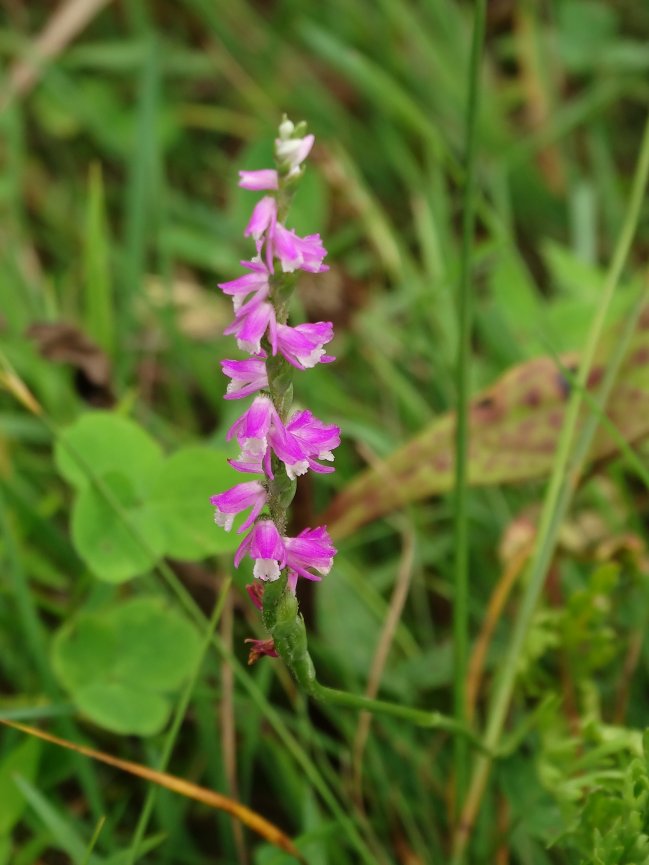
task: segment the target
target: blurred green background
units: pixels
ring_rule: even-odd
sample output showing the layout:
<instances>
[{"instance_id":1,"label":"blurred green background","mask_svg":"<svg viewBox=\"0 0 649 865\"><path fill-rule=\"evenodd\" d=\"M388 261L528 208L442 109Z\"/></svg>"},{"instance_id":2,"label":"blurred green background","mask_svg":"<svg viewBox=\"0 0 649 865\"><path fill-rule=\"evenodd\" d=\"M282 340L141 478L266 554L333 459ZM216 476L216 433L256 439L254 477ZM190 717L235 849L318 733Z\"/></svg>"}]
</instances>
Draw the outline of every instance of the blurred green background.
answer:
<instances>
[{"instance_id":1,"label":"blurred green background","mask_svg":"<svg viewBox=\"0 0 649 865\"><path fill-rule=\"evenodd\" d=\"M242 234L256 196L237 188L237 170L268 167L281 114L306 121L317 142L287 223L301 234L321 232L331 270L300 281L294 320L334 320L337 362L295 377L296 401L344 431L333 475L300 482L293 527L313 526L368 465L381 487L380 462L405 446L407 464L434 471L423 494L403 478L407 507L393 513L389 502L354 532L344 528L339 504L336 566L327 579L301 596L321 679L362 694L372 669L383 697L445 712L451 710L452 503L434 469L435 446L407 450L409 441L455 406L456 290L460 265L466 102L473 9L471 2L396 0L227 0L70 0L60 4L5 0L0 21L0 718L45 722L56 735L156 768L170 745L169 771L245 802L294 837L309 864L449 862L454 824L451 738L383 719L366 726L353 712L308 706L279 663L266 659L246 670L243 637L263 634L243 589L251 574L230 572L234 542L214 527L207 497L231 485L224 435L242 407L225 401L219 361L237 350L223 333L232 309L215 284L235 277L253 250ZM649 99L649 6L630 0L491 0L488 4L478 135L472 390L477 392L536 356L581 351L626 210ZM647 491L626 457L597 465L579 491L521 662L511 727L520 731L521 748L495 764L466 860L474 863L630 862L646 815L645 800L622 797L647 719ZM166 791L152 797L143 782L6 729L0 737L0 865L157 863L281 865L294 859L223 815ZM535 413L514 395L513 413L550 437L549 454L531 480L506 470L470 496L471 636L483 634L492 593L533 531L557 433L548 417L570 389L550 362L548 413ZM621 437L634 444L649 428L646 322L627 370L635 390L618 393ZM517 588L494 620L472 704L479 724L516 615ZM609 325L614 334L638 299L649 238L645 205ZM595 853L593 828L620 824L637 827L627 853ZM219 607L218 652L201 652L207 619L228 575L235 580ZM498 427L494 449L531 460L521 429L512 446ZM100 493L69 462L75 448L100 480ZM399 622L391 631L395 579L405 591ZM175 711L186 720L177 736L168 723ZM605 805L587 803L591 791L603 791Z\"/></svg>"}]
</instances>

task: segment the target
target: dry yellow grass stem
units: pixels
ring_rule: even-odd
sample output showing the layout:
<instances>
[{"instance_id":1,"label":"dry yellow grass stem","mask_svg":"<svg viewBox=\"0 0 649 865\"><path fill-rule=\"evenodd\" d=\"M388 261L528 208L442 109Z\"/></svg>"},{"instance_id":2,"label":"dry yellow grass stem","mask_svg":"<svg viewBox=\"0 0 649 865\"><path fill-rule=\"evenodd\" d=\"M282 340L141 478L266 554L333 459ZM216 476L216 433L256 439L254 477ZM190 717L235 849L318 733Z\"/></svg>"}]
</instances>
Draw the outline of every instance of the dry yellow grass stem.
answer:
<instances>
[{"instance_id":1,"label":"dry yellow grass stem","mask_svg":"<svg viewBox=\"0 0 649 865\"><path fill-rule=\"evenodd\" d=\"M289 837L273 824L260 815L238 802L223 795L165 772L160 772L133 762L121 759L85 746L71 742L35 728L15 722L0 719L1 724L50 743L76 752L130 774L144 779L159 786L218 810L228 813L269 842L293 856L299 861L306 864L304 859Z\"/></svg>"}]
</instances>

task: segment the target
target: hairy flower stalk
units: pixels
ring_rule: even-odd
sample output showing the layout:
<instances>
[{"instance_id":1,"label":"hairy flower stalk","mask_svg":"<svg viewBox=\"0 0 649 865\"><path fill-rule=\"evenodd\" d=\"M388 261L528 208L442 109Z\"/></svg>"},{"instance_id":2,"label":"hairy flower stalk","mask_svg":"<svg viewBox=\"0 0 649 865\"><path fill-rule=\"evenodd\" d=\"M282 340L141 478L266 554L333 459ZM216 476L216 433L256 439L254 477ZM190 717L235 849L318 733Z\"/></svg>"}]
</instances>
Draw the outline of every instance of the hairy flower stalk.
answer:
<instances>
[{"instance_id":1,"label":"hairy flower stalk","mask_svg":"<svg viewBox=\"0 0 649 865\"><path fill-rule=\"evenodd\" d=\"M233 560L237 568L246 557L252 558L254 582L248 589L252 601L262 612L263 621L272 639L251 641L250 663L262 655L281 656L304 686L315 679L306 644L306 636L295 593L299 577L319 581L331 568L335 551L325 527L304 530L295 538L286 537L288 510L295 493L297 477L309 471L320 473L332 471L333 450L339 443L339 427L321 422L308 411L293 411L293 374L333 360L323 348L334 337L331 321L290 326L288 322L289 303L301 270L316 273L329 269L323 263L326 252L318 234L300 237L285 224L293 192L304 171L303 163L314 144L314 137L284 117L275 144L276 169L240 172L240 187L265 194L254 207L244 235L254 240L257 255L242 264L246 273L219 286L233 301L234 319L224 332L235 337L239 348L251 356L246 360L224 360L221 367L229 380L225 399L238 399L254 395L253 402L229 430L228 439L237 439L241 454L230 463L243 474L257 476L211 498L217 524L230 531L237 514L249 512L238 533L246 532Z\"/></svg>"}]
</instances>

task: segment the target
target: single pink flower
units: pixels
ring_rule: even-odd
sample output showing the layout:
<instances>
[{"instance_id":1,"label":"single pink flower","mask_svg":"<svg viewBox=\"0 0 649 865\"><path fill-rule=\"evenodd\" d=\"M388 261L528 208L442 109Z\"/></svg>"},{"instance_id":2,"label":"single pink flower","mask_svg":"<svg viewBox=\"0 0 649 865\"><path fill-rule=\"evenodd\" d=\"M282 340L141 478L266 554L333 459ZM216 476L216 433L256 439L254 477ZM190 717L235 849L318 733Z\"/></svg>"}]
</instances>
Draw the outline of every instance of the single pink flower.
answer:
<instances>
[{"instance_id":1,"label":"single pink flower","mask_svg":"<svg viewBox=\"0 0 649 865\"><path fill-rule=\"evenodd\" d=\"M246 554L255 560L253 574L255 578L270 581L274 581L279 578L281 570L286 565L286 553L283 542L273 521L268 519L256 522L235 553L234 562L236 568Z\"/></svg>"},{"instance_id":2,"label":"single pink flower","mask_svg":"<svg viewBox=\"0 0 649 865\"><path fill-rule=\"evenodd\" d=\"M272 423L277 417L277 413L270 398L264 394L256 397L245 413L231 426L226 435L226 440L230 441L235 435L240 448L250 455L262 457L266 452L268 445L268 436Z\"/></svg>"},{"instance_id":3,"label":"single pink flower","mask_svg":"<svg viewBox=\"0 0 649 865\"><path fill-rule=\"evenodd\" d=\"M240 262L242 266L252 271L233 280L218 284L219 288L226 294L232 297L235 314L239 312L247 297L254 292L256 301L260 302L267 299L269 292L269 273L265 264L259 260Z\"/></svg>"},{"instance_id":4,"label":"single pink flower","mask_svg":"<svg viewBox=\"0 0 649 865\"><path fill-rule=\"evenodd\" d=\"M227 386L225 399L236 399L245 397L260 390L268 387L268 380L265 361L265 353L262 356L243 360L224 360L220 362L224 374L231 379Z\"/></svg>"},{"instance_id":5,"label":"single pink flower","mask_svg":"<svg viewBox=\"0 0 649 865\"><path fill-rule=\"evenodd\" d=\"M279 259L284 272L292 272L299 269L311 272L323 272L329 270L328 266L321 264L327 253L321 242L319 234L309 235L302 238L296 235L295 231L286 229L281 223L275 223L270 235L274 255Z\"/></svg>"},{"instance_id":6,"label":"single pink flower","mask_svg":"<svg viewBox=\"0 0 649 865\"><path fill-rule=\"evenodd\" d=\"M290 588L294 591L299 576L312 580L319 581L322 576L330 572L336 551L325 526L314 529L305 529L295 538L283 538L286 555L286 564L289 569L288 579Z\"/></svg>"},{"instance_id":7,"label":"single pink flower","mask_svg":"<svg viewBox=\"0 0 649 865\"><path fill-rule=\"evenodd\" d=\"M277 207L275 197L266 196L256 204L249 222L244 232L244 236L251 236L256 240L260 240L263 234L267 231L272 234L276 223L277 213Z\"/></svg>"},{"instance_id":8,"label":"single pink flower","mask_svg":"<svg viewBox=\"0 0 649 865\"><path fill-rule=\"evenodd\" d=\"M340 443L340 428L334 424L328 425L313 416L310 411L305 410L294 413L286 425L286 432L291 441L301 449L310 469L318 473L330 473L334 471L333 467L321 466L316 460L334 461L333 451Z\"/></svg>"},{"instance_id":9,"label":"single pink flower","mask_svg":"<svg viewBox=\"0 0 649 865\"><path fill-rule=\"evenodd\" d=\"M318 322L298 325L294 327L280 324L277 325L277 347L279 352L294 366L299 369L313 368L318 362L324 363L330 362L336 359L325 354L323 346L333 338L333 326L331 322Z\"/></svg>"},{"instance_id":10,"label":"single pink flower","mask_svg":"<svg viewBox=\"0 0 649 865\"><path fill-rule=\"evenodd\" d=\"M244 171L246 170L239 171L239 186L244 189L256 191L267 190L274 190L278 189L278 174L276 170L272 169L260 169L262 170Z\"/></svg>"},{"instance_id":11,"label":"single pink flower","mask_svg":"<svg viewBox=\"0 0 649 865\"><path fill-rule=\"evenodd\" d=\"M224 330L224 334L235 336L239 349L258 355L261 351L261 340L268 332L268 337L273 353L277 352L277 324L274 307L271 303L257 295L240 307L233 322Z\"/></svg>"},{"instance_id":12,"label":"single pink flower","mask_svg":"<svg viewBox=\"0 0 649 865\"><path fill-rule=\"evenodd\" d=\"M264 486L258 481L252 481L239 484L227 491L211 497L210 502L216 509L215 522L227 531L231 530L235 516L250 507L251 511L247 519L238 530L239 535L252 525L266 503L267 499L267 492Z\"/></svg>"},{"instance_id":13,"label":"single pink flower","mask_svg":"<svg viewBox=\"0 0 649 865\"><path fill-rule=\"evenodd\" d=\"M297 477L306 473L309 467L308 456L299 440L289 434L281 422L273 423L269 436L269 444L276 455L284 464L288 477L293 480Z\"/></svg>"},{"instance_id":14,"label":"single pink flower","mask_svg":"<svg viewBox=\"0 0 649 865\"><path fill-rule=\"evenodd\" d=\"M334 461L331 451L340 444L340 429L335 425L325 425L308 411L294 413L285 427L276 413L273 417L268 429L266 440L271 449L284 464L288 477L293 479L306 473L309 468L318 473L330 473L334 471L333 467L320 465L316 460Z\"/></svg>"}]
</instances>

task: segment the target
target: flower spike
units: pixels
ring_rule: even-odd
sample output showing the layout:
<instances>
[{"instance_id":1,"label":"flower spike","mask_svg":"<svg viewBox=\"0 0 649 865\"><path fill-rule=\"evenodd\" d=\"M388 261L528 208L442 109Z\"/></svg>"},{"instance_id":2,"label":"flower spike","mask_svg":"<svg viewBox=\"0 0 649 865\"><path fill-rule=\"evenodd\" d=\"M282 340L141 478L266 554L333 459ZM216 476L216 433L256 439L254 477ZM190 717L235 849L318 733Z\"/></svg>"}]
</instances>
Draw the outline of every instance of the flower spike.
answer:
<instances>
[{"instance_id":1,"label":"flower spike","mask_svg":"<svg viewBox=\"0 0 649 865\"><path fill-rule=\"evenodd\" d=\"M224 332L235 337L239 349L251 355L245 360L221 360L222 371L229 380L224 398L230 400L254 396L250 405L232 425L225 438L237 441L241 454L229 464L245 475L259 475L211 498L217 525L231 531L236 515L248 513L237 533L246 533L233 558L236 568L247 558L253 559L253 583L246 587L251 600L260 611L272 638L250 641L250 663L265 655L284 658L296 675L300 664L307 673L310 668L302 621L295 592L300 577L317 582L330 572L336 551L325 528L305 529L295 537L286 536L287 510L295 490L296 478L308 471L323 473L332 472L333 451L340 442L340 428L316 419L309 410L292 411L292 373L335 360L324 351L334 335L332 322L289 324L286 315L297 272L321 273L329 269L324 263L327 252L318 233L300 237L284 223L294 186L304 172L304 163L314 146L314 136L284 117L275 142L276 168L239 171L239 187L264 194L254 207L243 236L254 239L255 253L251 260L241 262L245 273L218 286L233 301L234 318Z\"/></svg>"}]
</instances>

